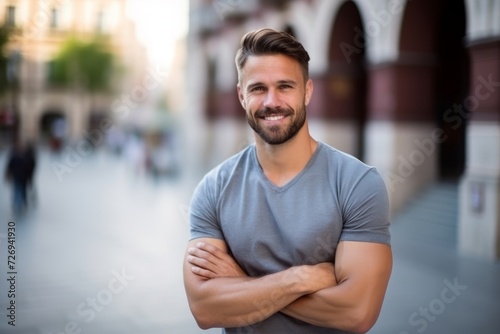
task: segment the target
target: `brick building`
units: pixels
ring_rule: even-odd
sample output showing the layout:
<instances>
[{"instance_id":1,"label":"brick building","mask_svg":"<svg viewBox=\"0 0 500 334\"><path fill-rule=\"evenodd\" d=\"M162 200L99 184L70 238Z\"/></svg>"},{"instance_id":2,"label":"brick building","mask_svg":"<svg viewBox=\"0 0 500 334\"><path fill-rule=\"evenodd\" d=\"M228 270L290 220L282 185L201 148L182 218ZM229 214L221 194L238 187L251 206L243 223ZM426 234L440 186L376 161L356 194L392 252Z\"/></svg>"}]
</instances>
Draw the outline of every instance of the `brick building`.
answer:
<instances>
[{"instance_id":1,"label":"brick building","mask_svg":"<svg viewBox=\"0 0 500 334\"><path fill-rule=\"evenodd\" d=\"M11 28L13 32L7 46L7 55L13 59L17 59L16 70L20 88L7 92L1 99L1 119L8 121L1 124L3 135L0 140L7 145L15 133L24 139L36 140L45 139L54 121L65 120L64 137L69 140L76 140L82 137L83 133L90 128L99 126L99 121L111 115L114 98L121 92L129 92L136 85L140 84L146 74L147 69L145 49L136 38L134 24L127 16L126 10L127 0L0 0L0 17L5 25ZM85 41L91 41L96 36L104 37L105 47L115 55L118 62L125 70L117 88L117 92L91 94L66 88L56 87L50 84L49 79L50 64L54 57L60 50L64 42L71 38L75 38Z\"/></svg>"}]
</instances>

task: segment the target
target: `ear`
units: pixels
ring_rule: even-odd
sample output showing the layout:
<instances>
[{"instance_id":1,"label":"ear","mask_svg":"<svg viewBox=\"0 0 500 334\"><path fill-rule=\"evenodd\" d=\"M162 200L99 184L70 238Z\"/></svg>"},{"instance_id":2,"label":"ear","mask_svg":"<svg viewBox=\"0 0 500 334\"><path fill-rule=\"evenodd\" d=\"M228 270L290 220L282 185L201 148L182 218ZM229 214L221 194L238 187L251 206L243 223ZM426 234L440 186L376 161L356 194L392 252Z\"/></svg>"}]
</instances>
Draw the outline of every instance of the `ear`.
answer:
<instances>
[{"instance_id":1,"label":"ear","mask_svg":"<svg viewBox=\"0 0 500 334\"><path fill-rule=\"evenodd\" d=\"M305 105L307 106L309 103L311 99L313 91L313 81L310 79L308 79L305 86Z\"/></svg>"},{"instance_id":2,"label":"ear","mask_svg":"<svg viewBox=\"0 0 500 334\"><path fill-rule=\"evenodd\" d=\"M237 86L237 90L238 96L240 103L245 111L246 109L246 103L243 96L243 90L238 82Z\"/></svg>"}]
</instances>

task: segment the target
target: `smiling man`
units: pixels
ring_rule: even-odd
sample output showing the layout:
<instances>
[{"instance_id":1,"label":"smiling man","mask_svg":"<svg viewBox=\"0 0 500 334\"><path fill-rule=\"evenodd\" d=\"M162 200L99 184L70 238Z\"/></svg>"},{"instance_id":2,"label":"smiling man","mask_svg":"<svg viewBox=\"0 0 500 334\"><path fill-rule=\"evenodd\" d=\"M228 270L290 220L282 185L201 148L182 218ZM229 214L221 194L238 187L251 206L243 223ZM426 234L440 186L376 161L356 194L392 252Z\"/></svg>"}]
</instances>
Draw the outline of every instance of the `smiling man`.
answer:
<instances>
[{"instance_id":1,"label":"smiling man","mask_svg":"<svg viewBox=\"0 0 500 334\"><path fill-rule=\"evenodd\" d=\"M300 43L286 33L268 29L261 29L244 35L235 59L238 72L237 92L249 124L255 132L255 143L224 162L206 175L195 190L190 209L191 236L184 261L184 283L191 310L200 328L222 327L224 333L365 333L372 327L379 315L392 268L388 213L388 198L384 182L376 170L354 158L312 138L308 128L306 108L313 92L313 84L308 74L309 55Z\"/></svg>"}]
</instances>

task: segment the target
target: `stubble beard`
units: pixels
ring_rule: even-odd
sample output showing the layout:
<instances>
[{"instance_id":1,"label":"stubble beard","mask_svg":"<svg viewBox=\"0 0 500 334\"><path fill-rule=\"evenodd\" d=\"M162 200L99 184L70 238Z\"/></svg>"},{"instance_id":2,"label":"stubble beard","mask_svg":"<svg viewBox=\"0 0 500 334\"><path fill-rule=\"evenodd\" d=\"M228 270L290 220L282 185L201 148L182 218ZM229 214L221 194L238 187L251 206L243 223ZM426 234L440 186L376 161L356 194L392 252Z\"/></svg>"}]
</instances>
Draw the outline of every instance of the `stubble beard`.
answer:
<instances>
[{"instance_id":1,"label":"stubble beard","mask_svg":"<svg viewBox=\"0 0 500 334\"><path fill-rule=\"evenodd\" d=\"M284 143L296 136L296 135L305 124L306 116L306 108L303 102L301 109L296 112L291 108L284 109L280 108L267 108L259 110L256 112L253 118L247 115L247 120L250 126L260 137L265 143L272 145L279 145ZM285 129L284 127L279 125L275 125L268 127L264 127L259 124L257 115L261 117L268 115L282 115L280 114L288 115L288 117L293 117L293 121L288 124Z\"/></svg>"}]
</instances>

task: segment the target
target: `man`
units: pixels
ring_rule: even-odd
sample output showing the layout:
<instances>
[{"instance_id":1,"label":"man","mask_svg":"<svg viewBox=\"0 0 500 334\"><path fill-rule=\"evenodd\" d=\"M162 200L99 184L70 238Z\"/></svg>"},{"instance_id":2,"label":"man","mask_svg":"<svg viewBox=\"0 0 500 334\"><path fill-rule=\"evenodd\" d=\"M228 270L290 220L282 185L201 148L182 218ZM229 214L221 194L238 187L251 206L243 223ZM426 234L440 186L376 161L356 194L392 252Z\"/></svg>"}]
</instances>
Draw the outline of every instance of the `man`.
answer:
<instances>
[{"instance_id":1,"label":"man","mask_svg":"<svg viewBox=\"0 0 500 334\"><path fill-rule=\"evenodd\" d=\"M25 144L18 140L16 140L8 158L5 170L5 178L8 182L12 182L13 214L21 214L26 208L28 203L27 198L27 191L30 190L33 184L33 176L36 163L35 158L34 149L31 143Z\"/></svg>"},{"instance_id":2,"label":"man","mask_svg":"<svg viewBox=\"0 0 500 334\"><path fill-rule=\"evenodd\" d=\"M223 327L226 333L364 333L372 327L379 315L392 267L388 214L388 201L386 189L382 179L375 169L323 143L315 141L309 134L306 111L313 91L313 84L308 75L308 54L300 43L288 34L267 29L246 33L236 56L238 75L237 95L255 132L255 143L229 159L207 174L198 186L193 196L190 213L191 235L184 263L184 282L191 310L200 328Z\"/></svg>"}]
</instances>

